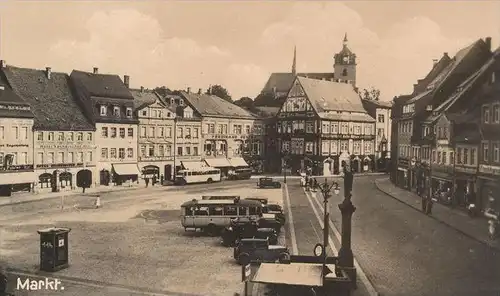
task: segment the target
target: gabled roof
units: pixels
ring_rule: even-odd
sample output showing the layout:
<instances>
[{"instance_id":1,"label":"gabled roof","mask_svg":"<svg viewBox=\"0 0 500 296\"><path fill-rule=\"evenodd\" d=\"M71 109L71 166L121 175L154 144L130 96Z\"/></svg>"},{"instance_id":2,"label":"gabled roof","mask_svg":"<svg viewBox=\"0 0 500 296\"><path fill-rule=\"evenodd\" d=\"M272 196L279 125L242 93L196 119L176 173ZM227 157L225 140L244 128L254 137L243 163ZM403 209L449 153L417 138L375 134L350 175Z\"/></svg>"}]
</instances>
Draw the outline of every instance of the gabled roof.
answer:
<instances>
[{"instance_id":1,"label":"gabled roof","mask_svg":"<svg viewBox=\"0 0 500 296\"><path fill-rule=\"evenodd\" d=\"M272 73L262 91L262 93L268 93L273 92L273 88L276 87L276 92L288 92L292 86L296 76L291 73ZM297 76L305 77L322 80L323 79L330 80L334 79L334 73L332 72L330 73L297 73Z\"/></svg>"},{"instance_id":2,"label":"gabled roof","mask_svg":"<svg viewBox=\"0 0 500 296\"><path fill-rule=\"evenodd\" d=\"M361 99L351 84L320 80L301 77L297 77L298 80L313 107L318 114L322 112L331 111L346 111L363 113L367 113L362 104Z\"/></svg>"},{"instance_id":3,"label":"gabled roof","mask_svg":"<svg viewBox=\"0 0 500 296\"><path fill-rule=\"evenodd\" d=\"M110 98L127 99L133 100L134 99L132 95L126 85L122 82L121 78L117 75L111 74L96 74L75 70L73 70L70 76L72 80L76 80L78 84L84 87L91 96L98 97Z\"/></svg>"},{"instance_id":4,"label":"gabled roof","mask_svg":"<svg viewBox=\"0 0 500 296\"><path fill-rule=\"evenodd\" d=\"M142 89L129 89L130 93L133 95L134 99L134 110L139 110L147 106L154 104L157 100L161 102L162 104L164 103L160 98L160 97L156 92L152 90Z\"/></svg>"},{"instance_id":5,"label":"gabled roof","mask_svg":"<svg viewBox=\"0 0 500 296\"><path fill-rule=\"evenodd\" d=\"M7 66L3 70L6 77L13 90L29 104L34 115L34 128L40 130L88 131L96 130L92 123L87 119L79 105L77 98L74 95L71 83L69 77L66 73L52 72L50 80L47 77L46 71L33 69L21 68Z\"/></svg>"},{"instance_id":6,"label":"gabled roof","mask_svg":"<svg viewBox=\"0 0 500 296\"><path fill-rule=\"evenodd\" d=\"M241 118L242 119L255 119L255 116L246 110L234 104L216 96L212 95L205 94L189 93L182 91L181 93L182 97L186 100L189 105L202 116L211 117Z\"/></svg>"},{"instance_id":7,"label":"gabled roof","mask_svg":"<svg viewBox=\"0 0 500 296\"><path fill-rule=\"evenodd\" d=\"M3 105L0 108L0 117L17 118L33 118L34 116L30 109L29 103L27 103L13 91L5 78L4 78L2 73L0 73L0 105Z\"/></svg>"}]
</instances>

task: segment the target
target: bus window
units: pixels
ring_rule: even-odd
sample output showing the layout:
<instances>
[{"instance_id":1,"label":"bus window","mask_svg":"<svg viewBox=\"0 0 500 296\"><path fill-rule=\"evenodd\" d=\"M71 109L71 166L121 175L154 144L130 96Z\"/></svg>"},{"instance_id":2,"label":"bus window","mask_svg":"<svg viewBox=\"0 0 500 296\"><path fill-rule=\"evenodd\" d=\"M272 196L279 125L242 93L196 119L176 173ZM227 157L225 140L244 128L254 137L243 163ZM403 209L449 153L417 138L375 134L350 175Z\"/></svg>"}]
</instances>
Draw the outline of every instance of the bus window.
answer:
<instances>
[{"instance_id":1,"label":"bus window","mask_svg":"<svg viewBox=\"0 0 500 296\"><path fill-rule=\"evenodd\" d=\"M209 214L212 216L222 216L223 214L223 207L219 206L213 206L209 207Z\"/></svg>"},{"instance_id":2,"label":"bus window","mask_svg":"<svg viewBox=\"0 0 500 296\"><path fill-rule=\"evenodd\" d=\"M249 215L259 215L260 213L259 209L261 208L258 207L249 207Z\"/></svg>"},{"instance_id":3,"label":"bus window","mask_svg":"<svg viewBox=\"0 0 500 296\"><path fill-rule=\"evenodd\" d=\"M238 215L243 216L247 215L247 207L238 207Z\"/></svg>"},{"instance_id":4,"label":"bus window","mask_svg":"<svg viewBox=\"0 0 500 296\"><path fill-rule=\"evenodd\" d=\"M236 216L237 214L237 207L235 206L225 206L224 209L224 213L225 215Z\"/></svg>"},{"instance_id":5,"label":"bus window","mask_svg":"<svg viewBox=\"0 0 500 296\"><path fill-rule=\"evenodd\" d=\"M203 207L196 209L194 212L195 215L198 216L208 216L209 212L208 214L208 208L206 207Z\"/></svg>"},{"instance_id":6,"label":"bus window","mask_svg":"<svg viewBox=\"0 0 500 296\"><path fill-rule=\"evenodd\" d=\"M191 207L185 207L183 208L184 212L184 215L187 216L192 216L193 214L193 208Z\"/></svg>"}]
</instances>

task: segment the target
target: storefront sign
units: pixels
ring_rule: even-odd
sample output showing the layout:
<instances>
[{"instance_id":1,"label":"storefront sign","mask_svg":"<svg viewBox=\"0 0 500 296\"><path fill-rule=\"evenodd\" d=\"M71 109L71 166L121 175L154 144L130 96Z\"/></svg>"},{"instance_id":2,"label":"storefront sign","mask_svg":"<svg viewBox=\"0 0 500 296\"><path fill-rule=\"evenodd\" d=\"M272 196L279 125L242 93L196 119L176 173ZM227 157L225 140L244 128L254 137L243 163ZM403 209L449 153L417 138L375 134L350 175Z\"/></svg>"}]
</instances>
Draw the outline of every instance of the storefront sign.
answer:
<instances>
[{"instance_id":1,"label":"storefront sign","mask_svg":"<svg viewBox=\"0 0 500 296\"><path fill-rule=\"evenodd\" d=\"M40 164L36 166L38 170L39 169L43 169L56 168L67 168L78 167L83 166L83 163L76 163L66 164L62 163L64 164Z\"/></svg>"},{"instance_id":2,"label":"storefront sign","mask_svg":"<svg viewBox=\"0 0 500 296\"><path fill-rule=\"evenodd\" d=\"M485 165L479 165L479 172L486 174L500 175L500 168L499 166Z\"/></svg>"},{"instance_id":3,"label":"storefront sign","mask_svg":"<svg viewBox=\"0 0 500 296\"><path fill-rule=\"evenodd\" d=\"M439 165L433 164L432 166L432 170L434 171L450 174L454 173L453 172L453 167L450 165Z\"/></svg>"},{"instance_id":4,"label":"storefront sign","mask_svg":"<svg viewBox=\"0 0 500 296\"><path fill-rule=\"evenodd\" d=\"M0 171L10 171L8 172L17 171L33 170L33 165L10 165L7 170L6 170L2 167L0 167Z\"/></svg>"},{"instance_id":5,"label":"storefront sign","mask_svg":"<svg viewBox=\"0 0 500 296\"><path fill-rule=\"evenodd\" d=\"M97 147L94 145L83 144L81 145L76 145L58 144L51 143L47 144L41 144L36 148L41 149L72 149L76 150L93 149Z\"/></svg>"},{"instance_id":6,"label":"storefront sign","mask_svg":"<svg viewBox=\"0 0 500 296\"><path fill-rule=\"evenodd\" d=\"M0 144L0 147L14 148L23 147L29 147L29 145L27 144Z\"/></svg>"},{"instance_id":7,"label":"storefront sign","mask_svg":"<svg viewBox=\"0 0 500 296\"><path fill-rule=\"evenodd\" d=\"M460 165L456 165L455 168L456 171L459 172L470 174L476 174L477 172L476 168L466 167Z\"/></svg>"}]
</instances>

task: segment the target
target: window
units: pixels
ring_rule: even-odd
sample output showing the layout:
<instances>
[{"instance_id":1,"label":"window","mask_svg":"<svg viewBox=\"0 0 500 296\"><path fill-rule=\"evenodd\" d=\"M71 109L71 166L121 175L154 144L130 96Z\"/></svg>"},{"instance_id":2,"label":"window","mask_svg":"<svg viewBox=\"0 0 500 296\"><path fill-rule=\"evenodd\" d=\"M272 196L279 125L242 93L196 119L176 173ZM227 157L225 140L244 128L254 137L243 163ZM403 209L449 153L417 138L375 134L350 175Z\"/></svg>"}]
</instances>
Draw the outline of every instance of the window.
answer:
<instances>
[{"instance_id":1,"label":"window","mask_svg":"<svg viewBox=\"0 0 500 296\"><path fill-rule=\"evenodd\" d=\"M127 107L126 110L126 116L127 118L131 118L132 116L132 108Z\"/></svg>"},{"instance_id":2,"label":"window","mask_svg":"<svg viewBox=\"0 0 500 296\"><path fill-rule=\"evenodd\" d=\"M64 152L60 152L58 153L58 157L57 159L58 163L64 163L65 159L64 158Z\"/></svg>"},{"instance_id":3,"label":"window","mask_svg":"<svg viewBox=\"0 0 500 296\"><path fill-rule=\"evenodd\" d=\"M348 74L347 69L344 68L342 71L342 76L347 76Z\"/></svg>"},{"instance_id":4,"label":"window","mask_svg":"<svg viewBox=\"0 0 500 296\"><path fill-rule=\"evenodd\" d=\"M112 159L116 159L117 157L117 152L116 148L111 148L110 151L110 158Z\"/></svg>"},{"instance_id":5,"label":"window","mask_svg":"<svg viewBox=\"0 0 500 296\"><path fill-rule=\"evenodd\" d=\"M43 152L38 152L37 155L37 163L40 164L44 164L44 159L43 155L44 156Z\"/></svg>"},{"instance_id":6,"label":"window","mask_svg":"<svg viewBox=\"0 0 500 296\"><path fill-rule=\"evenodd\" d=\"M59 132L58 135L58 141L64 141L64 133L63 132Z\"/></svg>"},{"instance_id":7,"label":"window","mask_svg":"<svg viewBox=\"0 0 500 296\"><path fill-rule=\"evenodd\" d=\"M101 105L100 108L100 115L102 116L106 116L107 114L107 106Z\"/></svg>"},{"instance_id":8,"label":"window","mask_svg":"<svg viewBox=\"0 0 500 296\"><path fill-rule=\"evenodd\" d=\"M476 149L474 148L473 147L470 151L470 163L471 165L475 165L476 161Z\"/></svg>"},{"instance_id":9,"label":"window","mask_svg":"<svg viewBox=\"0 0 500 296\"><path fill-rule=\"evenodd\" d=\"M500 157L499 144L498 142L492 144L493 156L493 160L494 162L498 162L500 161Z\"/></svg>"},{"instance_id":10,"label":"window","mask_svg":"<svg viewBox=\"0 0 500 296\"><path fill-rule=\"evenodd\" d=\"M385 119L383 114L379 114L378 117L378 122L380 123L384 123L384 121Z\"/></svg>"},{"instance_id":11,"label":"window","mask_svg":"<svg viewBox=\"0 0 500 296\"><path fill-rule=\"evenodd\" d=\"M341 123L341 134L349 134L349 127L348 123Z\"/></svg>"},{"instance_id":12,"label":"window","mask_svg":"<svg viewBox=\"0 0 500 296\"><path fill-rule=\"evenodd\" d=\"M372 143L370 142L364 142L364 152L365 156L367 154L372 154Z\"/></svg>"},{"instance_id":13,"label":"window","mask_svg":"<svg viewBox=\"0 0 500 296\"><path fill-rule=\"evenodd\" d=\"M310 154L313 153L314 147L314 143L312 142L306 142L306 153Z\"/></svg>"},{"instance_id":14,"label":"window","mask_svg":"<svg viewBox=\"0 0 500 296\"><path fill-rule=\"evenodd\" d=\"M140 149L141 157L146 157L146 147L145 145L141 145Z\"/></svg>"},{"instance_id":15,"label":"window","mask_svg":"<svg viewBox=\"0 0 500 296\"><path fill-rule=\"evenodd\" d=\"M468 165L469 163L469 150L466 148L464 148L463 151L463 164Z\"/></svg>"},{"instance_id":16,"label":"window","mask_svg":"<svg viewBox=\"0 0 500 296\"><path fill-rule=\"evenodd\" d=\"M172 147L171 145L167 145L166 148L166 153L164 153L168 156L171 156L172 154Z\"/></svg>"},{"instance_id":17,"label":"window","mask_svg":"<svg viewBox=\"0 0 500 296\"><path fill-rule=\"evenodd\" d=\"M134 157L133 148L127 148L127 156L128 158L132 158Z\"/></svg>"},{"instance_id":18,"label":"window","mask_svg":"<svg viewBox=\"0 0 500 296\"><path fill-rule=\"evenodd\" d=\"M164 131L164 127L160 127L159 130L159 132L158 137L163 138L165 134Z\"/></svg>"},{"instance_id":19,"label":"window","mask_svg":"<svg viewBox=\"0 0 500 296\"><path fill-rule=\"evenodd\" d=\"M347 152L348 150L348 141L341 141L340 145L341 147L341 152Z\"/></svg>"},{"instance_id":20,"label":"window","mask_svg":"<svg viewBox=\"0 0 500 296\"><path fill-rule=\"evenodd\" d=\"M128 137L133 137L134 136L134 132L133 128L128 128Z\"/></svg>"},{"instance_id":21,"label":"window","mask_svg":"<svg viewBox=\"0 0 500 296\"><path fill-rule=\"evenodd\" d=\"M158 110L158 118L162 118L162 111L160 110Z\"/></svg>"},{"instance_id":22,"label":"window","mask_svg":"<svg viewBox=\"0 0 500 296\"><path fill-rule=\"evenodd\" d=\"M87 153L87 162L92 162L92 157L93 159L92 155L92 152L90 151L88 152Z\"/></svg>"},{"instance_id":23,"label":"window","mask_svg":"<svg viewBox=\"0 0 500 296\"><path fill-rule=\"evenodd\" d=\"M53 141L54 139L54 133L53 132L49 132L48 135L48 139L49 141Z\"/></svg>"},{"instance_id":24,"label":"window","mask_svg":"<svg viewBox=\"0 0 500 296\"><path fill-rule=\"evenodd\" d=\"M331 128L331 132L334 134L338 134L339 130L338 127L338 123L333 123Z\"/></svg>"},{"instance_id":25,"label":"window","mask_svg":"<svg viewBox=\"0 0 500 296\"><path fill-rule=\"evenodd\" d=\"M125 128L120 128L119 130L120 136L121 138L125 138Z\"/></svg>"},{"instance_id":26,"label":"window","mask_svg":"<svg viewBox=\"0 0 500 296\"><path fill-rule=\"evenodd\" d=\"M149 137L154 138L155 136L155 127L150 127L149 130Z\"/></svg>"},{"instance_id":27,"label":"window","mask_svg":"<svg viewBox=\"0 0 500 296\"><path fill-rule=\"evenodd\" d=\"M119 159L125 159L125 148L119 148Z\"/></svg>"},{"instance_id":28,"label":"window","mask_svg":"<svg viewBox=\"0 0 500 296\"><path fill-rule=\"evenodd\" d=\"M113 108L113 116L119 118L120 116L120 107L116 106Z\"/></svg>"},{"instance_id":29,"label":"window","mask_svg":"<svg viewBox=\"0 0 500 296\"><path fill-rule=\"evenodd\" d=\"M490 121L490 111L488 106L484 106L482 111L483 121L485 123L489 123Z\"/></svg>"},{"instance_id":30,"label":"window","mask_svg":"<svg viewBox=\"0 0 500 296\"><path fill-rule=\"evenodd\" d=\"M361 153L360 149L361 151L361 146L360 142L356 141L353 144L353 149L355 154L359 154Z\"/></svg>"},{"instance_id":31,"label":"window","mask_svg":"<svg viewBox=\"0 0 500 296\"><path fill-rule=\"evenodd\" d=\"M171 127L167 127L166 130L166 136L167 138L171 138L172 136L172 129Z\"/></svg>"},{"instance_id":32,"label":"window","mask_svg":"<svg viewBox=\"0 0 500 296\"><path fill-rule=\"evenodd\" d=\"M116 138L117 136L117 129L116 127L112 127L111 130L111 138Z\"/></svg>"},{"instance_id":33,"label":"window","mask_svg":"<svg viewBox=\"0 0 500 296\"><path fill-rule=\"evenodd\" d=\"M39 141L43 141L43 132L38 132L37 135L37 140ZM3 127L0 127L0 131L2 132L0 135L0 139L3 139Z\"/></svg>"},{"instance_id":34,"label":"window","mask_svg":"<svg viewBox=\"0 0 500 296\"><path fill-rule=\"evenodd\" d=\"M190 155L191 153L191 147L186 147L185 151L186 149L186 155Z\"/></svg>"},{"instance_id":35,"label":"window","mask_svg":"<svg viewBox=\"0 0 500 296\"><path fill-rule=\"evenodd\" d=\"M101 158L103 159L107 159L108 157L108 148L101 148Z\"/></svg>"},{"instance_id":36,"label":"window","mask_svg":"<svg viewBox=\"0 0 500 296\"><path fill-rule=\"evenodd\" d=\"M314 133L314 122L306 122L306 133Z\"/></svg>"},{"instance_id":37,"label":"window","mask_svg":"<svg viewBox=\"0 0 500 296\"><path fill-rule=\"evenodd\" d=\"M456 156L457 164L461 164L462 162L462 148L457 148L457 154Z\"/></svg>"},{"instance_id":38,"label":"window","mask_svg":"<svg viewBox=\"0 0 500 296\"><path fill-rule=\"evenodd\" d=\"M436 151L434 150L432 150L432 162L435 163L436 161Z\"/></svg>"},{"instance_id":39,"label":"window","mask_svg":"<svg viewBox=\"0 0 500 296\"><path fill-rule=\"evenodd\" d=\"M146 137L146 127L141 127L141 132L140 137Z\"/></svg>"},{"instance_id":40,"label":"window","mask_svg":"<svg viewBox=\"0 0 500 296\"><path fill-rule=\"evenodd\" d=\"M439 150L437 157L437 163L441 163L442 158L441 157L442 154Z\"/></svg>"},{"instance_id":41,"label":"window","mask_svg":"<svg viewBox=\"0 0 500 296\"><path fill-rule=\"evenodd\" d=\"M219 124L217 126L217 134L222 134L223 133L222 130L222 126L223 125Z\"/></svg>"},{"instance_id":42,"label":"window","mask_svg":"<svg viewBox=\"0 0 500 296\"><path fill-rule=\"evenodd\" d=\"M355 127L354 125L354 134L356 135L360 135L361 133L361 126L356 125ZM365 127L365 134L367 134L366 131L367 127Z\"/></svg>"},{"instance_id":43,"label":"window","mask_svg":"<svg viewBox=\"0 0 500 296\"><path fill-rule=\"evenodd\" d=\"M158 117L158 111L157 110L153 110L153 116L151 117Z\"/></svg>"},{"instance_id":44,"label":"window","mask_svg":"<svg viewBox=\"0 0 500 296\"><path fill-rule=\"evenodd\" d=\"M161 143L158 147L158 153L159 151L158 155L160 156L164 156L164 145L161 145Z\"/></svg>"},{"instance_id":45,"label":"window","mask_svg":"<svg viewBox=\"0 0 500 296\"><path fill-rule=\"evenodd\" d=\"M199 129L197 128L193 128L193 132L192 137L194 138L198 138L199 133ZM227 127L226 128L227 130Z\"/></svg>"},{"instance_id":46,"label":"window","mask_svg":"<svg viewBox=\"0 0 500 296\"><path fill-rule=\"evenodd\" d=\"M18 127L13 127L13 135L15 139L19 139L19 131Z\"/></svg>"},{"instance_id":47,"label":"window","mask_svg":"<svg viewBox=\"0 0 500 296\"><path fill-rule=\"evenodd\" d=\"M215 132L215 124L208 124L206 125L207 131L207 133L214 134Z\"/></svg>"},{"instance_id":48,"label":"window","mask_svg":"<svg viewBox=\"0 0 500 296\"><path fill-rule=\"evenodd\" d=\"M77 162L80 163L82 163L84 159L83 152L78 152L77 158Z\"/></svg>"},{"instance_id":49,"label":"window","mask_svg":"<svg viewBox=\"0 0 500 296\"><path fill-rule=\"evenodd\" d=\"M198 147L193 147L193 155L196 156L198 155Z\"/></svg>"},{"instance_id":50,"label":"window","mask_svg":"<svg viewBox=\"0 0 500 296\"><path fill-rule=\"evenodd\" d=\"M93 133L89 132L87 134L87 141L92 141L92 134Z\"/></svg>"},{"instance_id":51,"label":"window","mask_svg":"<svg viewBox=\"0 0 500 296\"><path fill-rule=\"evenodd\" d=\"M251 133L251 129L250 125L246 125L245 128L245 134L250 134Z\"/></svg>"},{"instance_id":52,"label":"window","mask_svg":"<svg viewBox=\"0 0 500 296\"><path fill-rule=\"evenodd\" d=\"M183 154L183 147L177 147L177 155L182 156Z\"/></svg>"},{"instance_id":53,"label":"window","mask_svg":"<svg viewBox=\"0 0 500 296\"><path fill-rule=\"evenodd\" d=\"M68 155L68 163L74 163L74 154L73 152L69 152Z\"/></svg>"},{"instance_id":54,"label":"window","mask_svg":"<svg viewBox=\"0 0 500 296\"><path fill-rule=\"evenodd\" d=\"M46 155L48 156L47 159L47 163L50 164L54 163L54 152L50 152Z\"/></svg>"},{"instance_id":55,"label":"window","mask_svg":"<svg viewBox=\"0 0 500 296\"><path fill-rule=\"evenodd\" d=\"M500 123L500 105L498 104L494 104L493 107L493 117L492 119L493 123Z\"/></svg>"},{"instance_id":56,"label":"window","mask_svg":"<svg viewBox=\"0 0 500 296\"><path fill-rule=\"evenodd\" d=\"M142 116L147 116L147 110L143 110L142 112Z\"/></svg>"},{"instance_id":57,"label":"window","mask_svg":"<svg viewBox=\"0 0 500 296\"><path fill-rule=\"evenodd\" d=\"M21 130L21 134L20 139L25 140L29 139L28 138L28 128L26 127L22 127Z\"/></svg>"},{"instance_id":58,"label":"window","mask_svg":"<svg viewBox=\"0 0 500 296\"><path fill-rule=\"evenodd\" d=\"M233 128L233 134L242 134L242 125L234 125Z\"/></svg>"},{"instance_id":59,"label":"window","mask_svg":"<svg viewBox=\"0 0 500 296\"><path fill-rule=\"evenodd\" d=\"M191 128L186 128L186 137L189 138L191 137Z\"/></svg>"},{"instance_id":60,"label":"window","mask_svg":"<svg viewBox=\"0 0 500 296\"><path fill-rule=\"evenodd\" d=\"M447 138L448 136L448 128L447 127L443 127L443 138Z\"/></svg>"},{"instance_id":61,"label":"window","mask_svg":"<svg viewBox=\"0 0 500 296\"><path fill-rule=\"evenodd\" d=\"M489 149L487 141L486 143L482 143L483 159L483 161L488 162L489 160Z\"/></svg>"},{"instance_id":62,"label":"window","mask_svg":"<svg viewBox=\"0 0 500 296\"><path fill-rule=\"evenodd\" d=\"M181 127L177 128L177 138L183 138L183 129L184 128Z\"/></svg>"},{"instance_id":63,"label":"window","mask_svg":"<svg viewBox=\"0 0 500 296\"><path fill-rule=\"evenodd\" d=\"M382 128L378 128L377 131L377 137L382 137L383 135L383 129Z\"/></svg>"},{"instance_id":64,"label":"window","mask_svg":"<svg viewBox=\"0 0 500 296\"><path fill-rule=\"evenodd\" d=\"M69 132L67 137L68 141L72 141L70 142L74 141L74 133L73 132Z\"/></svg>"},{"instance_id":65,"label":"window","mask_svg":"<svg viewBox=\"0 0 500 296\"><path fill-rule=\"evenodd\" d=\"M447 157L447 153L445 150L442 154L443 160L442 158L442 163L445 164L447 164L447 159L448 161Z\"/></svg>"},{"instance_id":66,"label":"window","mask_svg":"<svg viewBox=\"0 0 500 296\"><path fill-rule=\"evenodd\" d=\"M450 152L449 157L449 163L452 164L454 163L454 153L452 152Z\"/></svg>"},{"instance_id":67,"label":"window","mask_svg":"<svg viewBox=\"0 0 500 296\"><path fill-rule=\"evenodd\" d=\"M152 144L150 147L149 145L148 151L148 155L149 157L153 157L154 155L154 147Z\"/></svg>"}]
</instances>

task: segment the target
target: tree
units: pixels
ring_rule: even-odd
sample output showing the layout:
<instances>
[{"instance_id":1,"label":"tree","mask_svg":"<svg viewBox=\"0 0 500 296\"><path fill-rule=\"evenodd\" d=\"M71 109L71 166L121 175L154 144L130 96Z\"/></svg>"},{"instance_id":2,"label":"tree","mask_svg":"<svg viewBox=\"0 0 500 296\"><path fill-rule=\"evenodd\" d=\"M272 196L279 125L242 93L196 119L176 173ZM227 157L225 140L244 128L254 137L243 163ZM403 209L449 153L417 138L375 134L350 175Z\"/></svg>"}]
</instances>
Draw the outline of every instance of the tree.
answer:
<instances>
[{"instance_id":1,"label":"tree","mask_svg":"<svg viewBox=\"0 0 500 296\"><path fill-rule=\"evenodd\" d=\"M209 94L217 96L229 102L233 102L232 98L230 94L227 89L220 85L213 85L207 90L206 94Z\"/></svg>"},{"instance_id":2,"label":"tree","mask_svg":"<svg viewBox=\"0 0 500 296\"><path fill-rule=\"evenodd\" d=\"M380 90L373 87L368 88L370 89L366 89L366 88L362 90L362 98L368 100L370 100L379 101L380 97Z\"/></svg>"},{"instance_id":3,"label":"tree","mask_svg":"<svg viewBox=\"0 0 500 296\"><path fill-rule=\"evenodd\" d=\"M254 102L251 98L247 97L243 97L238 100L234 101L234 104L246 109L252 109L254 106Z\"/></svg>"}]
</instances>

